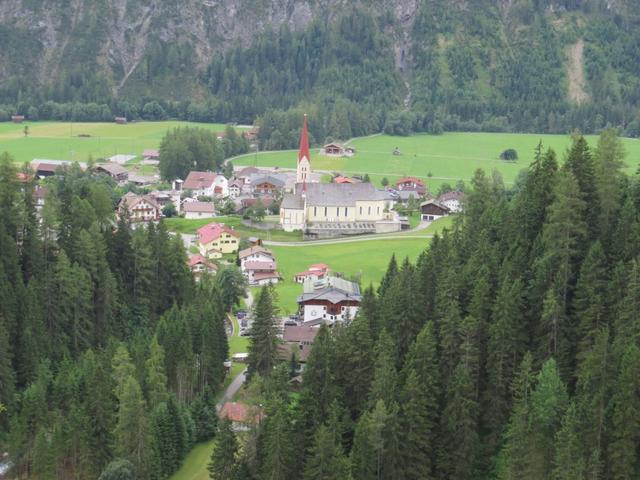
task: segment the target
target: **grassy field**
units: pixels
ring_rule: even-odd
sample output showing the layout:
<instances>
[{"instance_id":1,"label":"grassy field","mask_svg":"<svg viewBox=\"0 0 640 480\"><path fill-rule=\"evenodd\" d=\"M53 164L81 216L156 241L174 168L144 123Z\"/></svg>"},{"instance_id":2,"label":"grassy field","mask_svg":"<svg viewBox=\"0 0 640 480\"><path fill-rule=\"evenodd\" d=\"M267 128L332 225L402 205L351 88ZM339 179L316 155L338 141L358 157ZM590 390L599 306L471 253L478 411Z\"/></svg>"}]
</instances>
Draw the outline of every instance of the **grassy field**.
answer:
<instances>
[{"instance_id":1,"label":"grassy field","mask_svg":"<svg viewBox=\"0 0 640 480\"><path fill-rule=\"evenodd\" d=\"M350 158L335 158L320 156L317 149L312 150L312 169L334 171L350 175L368 173L374 182L378 184L383 177L393 180L406 175L418 176L428 181L432 190L436 190L443 181L453 183L458 179L469 180L478 167L490 172L495 169L501 172L506 183L513 182L518 172L530 164L537 144L542 141L545 148L554 148L561 161L572 140L566 135L511 134L499 133L472 133L452 132L438 136L423 134L406 137L399 137L384 135L356 138L349 144L356 148L356 154ZM294 151L259 153L256 160L255 155L237 158L233 164L240 165L275 166L295 168L297 156ZM623 142L627 153L628 172L634 172L640 163L640 140L625 138ZM500 153L510 147L519 153L519 161L511 163L499 160ZM587 136L589 144L595 148L597 141L597 136ZM396 156L391 153L397 146L402 155ZM430 172L433 178L428 178Z\"/></svg>"},{"instance_id":2,"label":"grassy field","mask_svg":"<svg viewBox=\"0 0 640 480\"><path fill-rule=\"evenodd\" d=\"M240 216L223 216L207 219L186 219L177 217L165 219L165 222L169 231L185 234L195 234L197 229L211 222L223 223L235 229L244 237L256 236L265 240L280 241L302 241L302 236L301 232L285 232L281 230L277 230L269 231L248 227L242 224Z\"/></svg>"},{"instance_id":3,"label":"grassy field","mask_svg":"<svg viewBox=\"0 0 640 480\"><path fill-rule=\"evenodd\" d=\"M224 131L225 124L204 124L179 121L165 121L163 122L139 122L120 125L113 123L76 123L54 122L26 122L22 124L0 123L0 152L8 151L19 162L27 162L35 158L86 161L90 154L95 159L109 157L116 154L128 154L140 156L145 149L157 149L162 138L168 129L181 126L199 127L218 132ZM25 138L23 131L25 126L29 126L29 135Z\"/></svg>"},{"instance_id":4,"label":"grassy field","mask_svg":"<svg viewBox=\"0 0 640 480\"><path fill-rule=\"evenodd\" d=\"M213 440L196 445L186 457L181 468L171 477L171 480L209 480L209 473L207 468L213 447Z\"/></svg>"}]
</instances>

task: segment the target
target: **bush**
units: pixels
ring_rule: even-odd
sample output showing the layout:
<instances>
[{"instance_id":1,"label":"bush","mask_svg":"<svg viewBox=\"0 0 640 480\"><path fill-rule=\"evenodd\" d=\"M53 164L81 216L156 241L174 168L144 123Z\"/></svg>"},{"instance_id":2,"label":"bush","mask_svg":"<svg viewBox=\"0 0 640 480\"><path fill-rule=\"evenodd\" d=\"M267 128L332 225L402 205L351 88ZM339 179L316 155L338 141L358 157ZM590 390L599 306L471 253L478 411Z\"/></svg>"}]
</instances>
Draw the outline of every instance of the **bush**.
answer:
<instances>
[{"instance_id":1,"label":"bush","mask_svg":"<svg viewBox=\"0 0 640 480\"><path fill-rule=\"evenodd\" d=\"M500 159L507 161L515 161L518 159L518 155L516 150L514 149L507 149L500 154Z\"/></svg>"}]
</instances>

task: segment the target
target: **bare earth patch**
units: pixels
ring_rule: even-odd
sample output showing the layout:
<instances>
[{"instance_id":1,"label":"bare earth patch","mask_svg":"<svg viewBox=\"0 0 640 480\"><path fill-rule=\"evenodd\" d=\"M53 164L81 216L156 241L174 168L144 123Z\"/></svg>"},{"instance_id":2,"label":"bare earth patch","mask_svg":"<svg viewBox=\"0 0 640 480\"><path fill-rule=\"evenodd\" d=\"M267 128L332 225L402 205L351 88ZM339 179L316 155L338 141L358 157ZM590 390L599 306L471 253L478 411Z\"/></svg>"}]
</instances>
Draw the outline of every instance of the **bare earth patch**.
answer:
<instances>
[{"instance_id":1,"label":"bare earth patch","mask_svg":"<svg viewBox=\"0 0 640 480\"><path fill-rule=\"evenodd\" d=\"M569 83L569 100L577 104L581 104L589 100L589 96L585 88L584 60L583 56L584 48L584 42L581 38L575 44L568 46L566 50L568 59L567 67Z\"/></svg>"}]
</instances>

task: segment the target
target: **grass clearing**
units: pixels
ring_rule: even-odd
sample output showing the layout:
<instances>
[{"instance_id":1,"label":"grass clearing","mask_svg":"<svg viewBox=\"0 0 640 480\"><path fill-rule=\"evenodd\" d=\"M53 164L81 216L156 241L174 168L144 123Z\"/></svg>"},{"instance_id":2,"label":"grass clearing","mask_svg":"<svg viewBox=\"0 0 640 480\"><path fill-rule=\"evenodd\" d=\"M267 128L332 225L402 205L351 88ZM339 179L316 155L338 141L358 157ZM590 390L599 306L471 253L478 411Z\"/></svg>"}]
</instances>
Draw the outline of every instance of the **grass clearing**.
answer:
<instances>
[{"instance_id":1,"label":"grass clearing","mask_svg":"<svg viewBox=\"0 0 640 480\"><path fill-rule=\"evenodd\" d=\"M177 127L198 127L217 132L223 132L226 125L178 121L164 121L160 122L137 122L120 125L113 123L37 122L26 122L22 124L0 123L0 152L8 151L19 163L29 162L35 158L86 161L90 155L95 159L109 157L116 154L128 154L137 155L139 160L144 149L158 149L162 138L169 129ZM26 138L23 133L25 126L29 126L29 134ZM145 166L141 173L152 170Z\"/></svg>"},{"instance_id":2,"label":"grass clearing","mask_svg":"<svg viewBox=\"0 0 640 480\"><path fill-rule=\"evenodd\" d=\"M181 467L175 474L171 476L171 480L209 480L209 473L206 467L207 467L213 448L213 440L198 444L187 454Z\"/></svg>"},{"instance_id":3,"label":"grass clearing","mask_svg":"<svg viewBox=\"0 0 640 480\"><path fill-rule=\"evenodd\" d=\"M419 134L407 137L380 135L358 138L351 141L350 145L356 148L356 154L350 158L333 158L319 155L318 148L311 152L312 169L339 172L349 175L368 173L374 183L379 185L384 176L393 181L404 175L417 176L427 181L432 191L437 190L442 182L455 183L459 178L468 182L476 169L483 168L488 174L495 169L502 173L506 183L512 183L520 170L525 168L533 161L534 150L541 140L545 148L553 148L562 162L566 149L571 145L571 138L567 135L451 132L440 135ZM295 168L297 157L295 151L257 153L236 159L233 164L242 165L271 166ZM634 172L640 163L640 139L622 138L626 153L627 172ZM518 152L519 160L513 163L500 160L499 154L510 147ZM590 135L586 137L591 147L596 148L597 136ZM397 147L402 154L395 157L391 152Z\"/></svg>"},{"instance_id":4,"label":"grass clearing","mask_svg":"<svg viewBox=\"0 0 640 480\"><path fill-rule=\"evenodd\" d=\"M198 228L213 222L219 223L223 223L233 228L240 233L243 238L254 236L269 241L276 241L289 242L302 241L302 232L285 232L281 230L263 230L246 226L242 222L241 216L221 216L207 219L188 219L177 217L169 218L164 220L168 230L174 232L182 234L195 234Z\"/></svg>"}]
</instances>

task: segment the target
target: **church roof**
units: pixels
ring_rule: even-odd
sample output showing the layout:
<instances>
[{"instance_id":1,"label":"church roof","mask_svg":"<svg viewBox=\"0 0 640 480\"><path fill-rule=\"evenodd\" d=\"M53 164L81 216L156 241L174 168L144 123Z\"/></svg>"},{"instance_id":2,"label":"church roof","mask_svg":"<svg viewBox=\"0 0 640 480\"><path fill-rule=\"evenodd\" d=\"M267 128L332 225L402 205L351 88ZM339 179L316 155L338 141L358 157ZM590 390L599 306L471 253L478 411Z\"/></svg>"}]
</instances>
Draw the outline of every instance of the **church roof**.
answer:
<instances>
[{"instance_id":1,"label":"church roof","mask_svg":"<svg viewBox=\"0 0 640 480\"><path fill-rule=\"evenodd\" d=\"M306 193L307 203L308 206L355 206L356 201L370 201L383 200L387 198L386 193L378 190L370 183L341 184L331 183L326 184L322 183L312 183L307 185Z\"/></svg>"},{"instance_id":2,"label":"church roof","mask_svg":"<svg viewBox=\"0 0 640 480\"><path fill-rule=\"evenodd\" d=\"M307 116L305 113L304 118L303 126L300 138L300 143L298 157L298 162L306 157L310 162L309 144L308 135Z\"/></svg>"},{"instance_id":3,"label":"church roof","mask_svg":"<svg viewBox=\"0 0 640 480\"><path fill-rule=\"evenodd\" d=\"M304 198L299 194L286 194L283 199L281 206L281 208L290 209L304 209Z\"/></svg>"}]
</instances>

